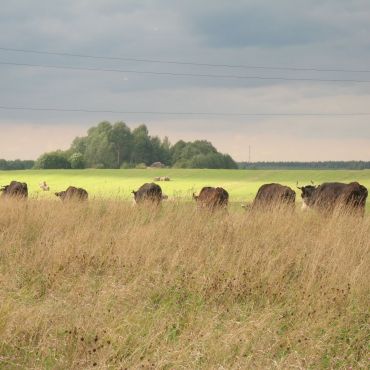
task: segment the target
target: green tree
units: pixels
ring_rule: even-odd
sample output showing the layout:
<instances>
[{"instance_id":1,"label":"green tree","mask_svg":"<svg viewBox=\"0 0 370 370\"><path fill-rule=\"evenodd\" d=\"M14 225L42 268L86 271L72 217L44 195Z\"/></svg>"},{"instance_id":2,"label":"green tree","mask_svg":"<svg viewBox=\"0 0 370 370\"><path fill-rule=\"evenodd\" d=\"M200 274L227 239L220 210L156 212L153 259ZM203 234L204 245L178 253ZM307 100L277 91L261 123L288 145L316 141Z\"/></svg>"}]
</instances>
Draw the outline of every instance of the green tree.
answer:
<instances>
[{"instance_id":1,"label":"green tree","mask_svg":"<svg viewBox=\"0 0 370 370\"><path fill-rule=\"evenodd\" d=\"M0 159L0 170L7 170L8 168L7 161L4 159Z\"/></svg>"},{"instance_id":2,"label":"green tree","mask_svg":"<svg viewBox=\"0 0 370 370\"><path fill-rule=\"evenodd\" d=\"M69 159L70 163L72 169L81 169L85 168L85 163L83 154L77 152L73 154L72 155Z\"/></svg>"},{"instance_id":3,"label":"green tree","mask_svg":"<svg viewBox=\"0 0 370 370\"><path fill-rule=\"evenodd\" d=\"M73 141L69 150L72 153L70 154L76 153L80 153L83 155L85 154L87 145L88 143L88 137L76 137Z\"/></svg>"},{"instance_id":4,"label":"green tree","mask_svg":"<svg viewBox=\"0 0 370 370\"><path fill-rule=\"evenodd\" d=\"M172 164L174 164L179 161L181 157L182 151L186 146L187 144L185 141L181 140L179 140L176 144L171 147L170 150L171 160Z\"/></svg>"},{"instance_id":5,"label":"green tree","mask_svg":"<svg viewBox=\"0 0 370 370\"><path fill-rule=\"evenodd\" d=\"M166 135L162 142L161 147L161 162L168 166L171 165L172 160L171 155L171 145L168 137Z\"/></svg>"},{"instance_id":6,"label":"green tree","mask_svg":"<svg viewBox=\"0 0 370 370\"><path fill-rule=\"evenodd\" d=\"M143 163L150 165L153 161L153 146L149 136L147 127L145 125L141 125L136 128L132 131L133 137L133 149L131 155L131 161L136 164Z\"/></svg>"},{"instance_id":7,"label":"green tree","mask_svg":"<svg viewBox=\"0 0 370 370\"><path fill-rule=\"evenodd\" d=\"M110 130L110 135L109 139L113 144L116 155L116 167L119 168L123 162L128 162L130 159L132 149L133 139L130 128L123 122L119 121L114 124L111 131Z\"/></svg>"},{"instance_id":8,"label":"green tree","mask_svg":"<svg viewBox=\"0 0 370 370\"><path fill-rule=\"evenodd\" d=\"M109 122L103 121L96 126L88 130L87 142L85 154L85 159L86 163L89 167L102 168L116 168L116 155L113 143L110 141L112 126Z\"/></svg>"},{"instance_id":9,"label":"green tree","mask_svg":"<svg viewBox=\"0 0 370 370\"><path fill-rule=\"evenodd\" d=\"M71 168L71 165L69 161L66 157L66 153L62 151L58 150L53 152L45 153L38 158L35 164L35 167L41 169L67 169Z\"/></svg>"},{"instance_id":10,"label":"green tree","mask_svg":"<svg viewBox=\"0 0 370 370\"><path fill-rule=\"evenodd\" d=\"M224 155L218 152L216 148L209 142L204 140L197 140L197 141L186 143L181 141L175 144L175 146L171 148L173 165L180 168L215 168L213 169L222 168L237 168L237 164L232 159L229 155Z\"/></svg>"},{"instance_id":11,"label":"green tree","mask_svg":"<svg viewBox=\"0 0 370 370\"><path fill-rule=\"evenodd\" d=\"M73 166L82 166L82 162L86 167L101 168L132 168L139 164L146 166L158 161L170 166L185 168L237 168L235 161L228 155L221 154L217 150L209 141L203 140L197 140L192 142L179 141L172 147L167 136L162 140L156 136L150 136L147 126L143 124L131 131L129 127L123 122L119 121L113 124L107 121L103 121L88 130L87 136L83 137L76 137L72 143L70 149L65 153L67 159L73 159ZM79 155L74 157L75 152Z\"/></svg>"}]
</instances>

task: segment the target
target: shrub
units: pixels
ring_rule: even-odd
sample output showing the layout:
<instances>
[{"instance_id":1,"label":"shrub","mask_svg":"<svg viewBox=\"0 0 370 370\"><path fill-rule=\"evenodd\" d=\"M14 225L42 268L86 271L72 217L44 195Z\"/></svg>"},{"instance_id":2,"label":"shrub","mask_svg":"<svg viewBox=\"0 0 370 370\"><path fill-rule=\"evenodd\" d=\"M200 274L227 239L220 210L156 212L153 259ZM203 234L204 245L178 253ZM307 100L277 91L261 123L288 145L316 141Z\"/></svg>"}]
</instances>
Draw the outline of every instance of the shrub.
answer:
<instances>
[{"instance_id":1,"label":"shrub","mask_svg":"<svg viewBox=\"0 0 370 370\"><path fill-rule=\"evenodd\" d=\"M134 164L133 164L129 162L123 162L120 167L122 169L130 169L134 168Z\"/></svg>"},{"instance_id":2,"label":"shrub","mask_svg":"<svg viewBox=\"0 0 370 370\"><path fill-rule=\"evenodd\" d=\"M40 169L67 169L71 168L71 164L67 158L65 153L61 151L56 151L54 152L45 153L39 157L35 164L35 168Z\"/></svg>"},{"instance_id":3,"label":"shrub","mask_svg":"<svg viewBox=\"0 0 370 370\"><path fill-rule=\"evenodd\" d=\"M147 167L148 166L144 163L141 163L137 164L135 168L138 169L146 169Z\"/></svg>"}]
</instances>

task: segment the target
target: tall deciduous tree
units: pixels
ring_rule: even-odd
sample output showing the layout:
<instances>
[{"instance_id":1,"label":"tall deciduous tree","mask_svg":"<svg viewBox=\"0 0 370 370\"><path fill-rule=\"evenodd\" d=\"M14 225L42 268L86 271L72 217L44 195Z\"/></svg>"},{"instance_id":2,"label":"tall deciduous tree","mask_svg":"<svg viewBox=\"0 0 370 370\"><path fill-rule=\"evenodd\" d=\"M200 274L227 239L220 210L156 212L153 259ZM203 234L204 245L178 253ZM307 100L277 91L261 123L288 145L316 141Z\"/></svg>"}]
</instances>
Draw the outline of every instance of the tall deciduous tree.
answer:
<instances>
[{"instance_id":1,"label":"tall deciduous tree","mask_svg":"<svg viewBox=\"0 0 370 370\"><path fill-rule=\"evenodd\" d=\"M131 159L133 163L145 163L147 166L153 162L153 148L148 132L146 125L141 125L136 128L132 131L133 137L133 149L131 155Z\"/></svg>"},{"instance_id":2,"label":"tall deciduous tree","mask_svg":"<svg viewBox=\"0 0 370 370\"><path fill-rule=\"evenodd\" d=\"M98 126L93 128L89 129L88 133L86 150L85 155L85 160L89 167L106 168L114 168L116 163L116 158L114 146L110 139L112 129L112 125L108 122L105 121L98 124Z\"/></svg>"},{"instance_id":3,"label":"tall deciduous tree","mask_svg":"<svg viewBox=\"0 0 370 370\"><path fill-rule=\"evenodd\" d=\"M122 162L126 162L130 161L131 154L133 143L133 137L130 128L123 122L119 121L114 124L110 133L110 140L113 144L115 150L116 156L116 167L118 168L121 166Z\"/></svg>"}]
</instances>

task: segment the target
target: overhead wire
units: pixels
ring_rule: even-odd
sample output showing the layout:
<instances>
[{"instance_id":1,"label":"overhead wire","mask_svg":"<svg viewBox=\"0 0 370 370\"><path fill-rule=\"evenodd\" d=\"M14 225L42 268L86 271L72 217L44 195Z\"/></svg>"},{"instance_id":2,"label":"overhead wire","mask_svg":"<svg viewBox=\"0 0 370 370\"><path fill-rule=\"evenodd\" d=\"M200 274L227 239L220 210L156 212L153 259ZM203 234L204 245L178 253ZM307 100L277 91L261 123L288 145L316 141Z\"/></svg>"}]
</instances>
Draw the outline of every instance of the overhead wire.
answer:
<instances>
[{"instance_id":1,"label":"overhead wire","mask_svg":"<svg viewBox=\"0 0 370 370\"><path fill-rule=\"evenodd\" d=\"M370 83L370 80L348 79L331 79L309 78L280 77L272 76L256 76L234 75L210 74L186 73L167 72L155 71L147 71L137 70L108 68L88 67L69 66L45 64L21 63L5 61L0 61L0 65L23 67L55 69L70 70L79 71L100 72L123 73L129 73L147 75L167 76L178 77L195 77L219 79L255 80L267 80L290 81L322 82L366 83Z\"/></svg>"},{"instance_id":2,"label":"overhead wire","mask_svg":"<svg viewBox=\"0 0 370 370\"><path fill-rule=\"evenodd\" d=\"M142 114L176 116L200 116L245 117L271 116L288 117L306 116L309 117L313 116L322 117L342 117L365 116L370 116L370 112L351 112L347 113L339 112L319 112L315 113L299 112L294 113L276 112L267 113L257 112L242 112L238 113L232 112L185 112L177 111L179 112L169 111L133 111L127 110L95 109L73 108L49 107L12 106L0 105L0 110L14 110L37 111L73 112L90 113L100 113L123 114L131 114L138 115Z\"/></svg>"},{"instance_id":3,"label":"overhead wire","mask_svg":"<svg viewBox=\"0 0 370 370\"><path fill-rule=\"evenodd\" d=\"M326 72L364 73L370 73L370 69L349 69L333 67L329 68L313 67L280 66L244 65L246 64L209 63L189 61L169 60L147 58L129 57L107 56L102 56L79 53L74 53L50 51L45 51L29 49L25 49L4 47L0 47L0 50L11 52L16 52L58 56L71 57L84 58L100 60L110 60L134 62L165 64L184 65L206 67L215 67L245 69L277 70L286 71L303 71Z\"/></svg>"}]
</instances>

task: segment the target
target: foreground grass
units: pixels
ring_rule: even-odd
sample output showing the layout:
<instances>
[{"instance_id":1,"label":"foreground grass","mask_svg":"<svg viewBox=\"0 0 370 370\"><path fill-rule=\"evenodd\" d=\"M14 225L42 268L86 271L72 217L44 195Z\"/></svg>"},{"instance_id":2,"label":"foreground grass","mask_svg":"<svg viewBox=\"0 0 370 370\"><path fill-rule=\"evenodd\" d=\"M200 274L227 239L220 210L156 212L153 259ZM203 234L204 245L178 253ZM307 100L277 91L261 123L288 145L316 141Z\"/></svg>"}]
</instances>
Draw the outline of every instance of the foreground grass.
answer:
<instances>
[{"instance_id":1,"label":"foreground grass","mask_svg":"<svg viewBox=\"0 0 370 370\"><path fill-rule=\"evenodd\" d=\"M281 210L257 213L230 213L210 214L196 211L192 205L167 203L161 209L135 208L125 202L102 200L82 205L33 200L26 202L0 201L0 368L16 369L153 368L158 369L189 368L278 368L366 368L368 364L369 318L370 217L361 219L348 216L325 218L314 213L288 212Z\"/></svg>"},{"instance_id":2,"label":"foreground grass","mask_svg":"<svg viewBox=\"0 0 370 370\"><path fill-rule=\"evenodd\" d=\"M311 180L317 183L338 181L347 183L353 181L358 181L370 189L370 170L353 171L347 170L218 170L192 169L165 169L103 170L90 169L86 170L39 170L17 171L0 171L0 185L7 184L12 180L16 180L28 183L31 198L46 199L54 198L54 192L64 190L70 185L86 188L91 197L96 197L128 199L132 197L131 192L146 182L151 182L157 176L169 176L172 181L159 183L165 193L171 197L190 199L193 192L198 192L204 186L222 186L229 192L231 202L251 201L256 194L259 187L264 183L276 182L296 188L297 180L301 184L310 184ZM45 180L50 186L51 192L42 192L39 188L39 183Z\"/></svg>"}]
</instances>

